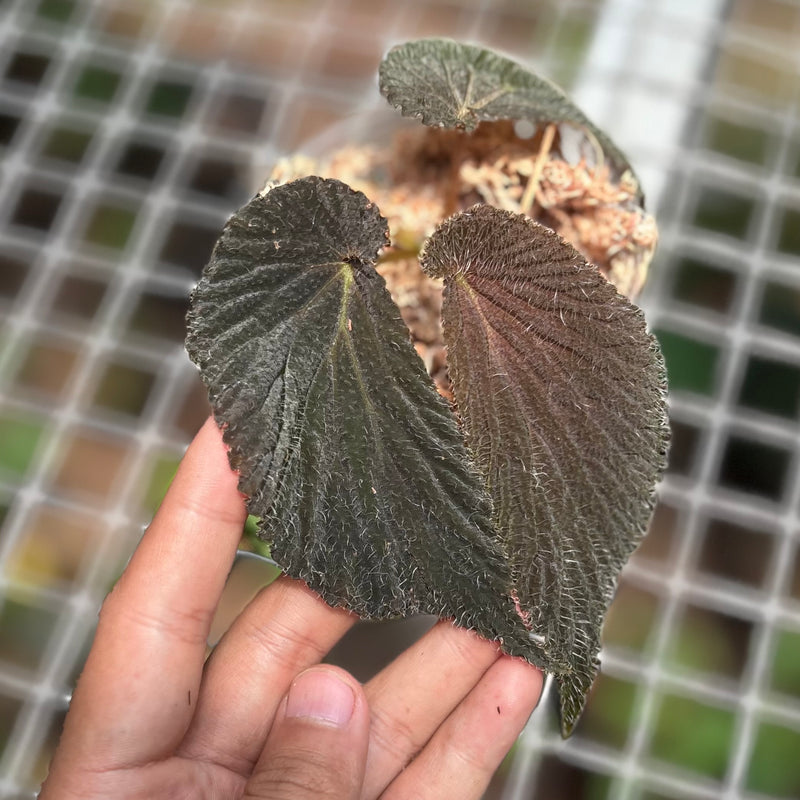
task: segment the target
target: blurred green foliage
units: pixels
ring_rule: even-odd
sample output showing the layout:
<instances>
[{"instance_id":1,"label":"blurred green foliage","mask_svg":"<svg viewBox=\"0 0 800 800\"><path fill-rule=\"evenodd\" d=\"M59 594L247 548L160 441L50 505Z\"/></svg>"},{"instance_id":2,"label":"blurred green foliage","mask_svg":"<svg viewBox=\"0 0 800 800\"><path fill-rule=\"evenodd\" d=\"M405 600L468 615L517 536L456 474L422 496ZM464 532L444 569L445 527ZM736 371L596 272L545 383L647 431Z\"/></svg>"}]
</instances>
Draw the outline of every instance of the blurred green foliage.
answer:
<instances>
[{"instance_id":1,"label":"blurred green foliage","mask_svg":"<svg viewBox=\"0 0 800 800\"><path fill-rule=\"evenodd\" d=\"M722 313L729 311L733 299L736 283L736 276L730 271L691 257L683 257L676 264L674 270L673 295L680 300Z\"/></svg>"},{"instance_id":2,"label":"blurred green foliage","mask_svg":"<svg viewBox=\"0 0 800 800\"><path fill-rule=\"evenodd\" d=\"M191 85L176 82L160 81L153 86L146 104L146 109L148 113L178 118L183 115L189 102L193 89Z\"/></svg>"},{"instance_id":3,"label":"blurred green foliage","mask_svg":"<svg viewBox=\"0 0 800 800\"><path fill-rule=\"evenodd\" d=\"M739 678L741 664L740 654L744 643L734 641L725 625L725 616L717 614L704 613L701 609L690 608L686 609L672 639L667 658L670 666L715 674L724 677Z\"/></svg>"},{"instance_id":4,"label":"blurred green foliage","mask_svg":"<svg viewBox=\"0 0 800 800\"><path fill-rule=\"evenodd\" d=\"M779 231L777 244L778 250L789 255L800 256L800 210L788 208L784 210Z\"/></svg>"},{"instance_id":5,"label":"blurred green foliage","mask_svg":"<svg viewBox=\"0 0 800 800\"><path fill-rule=\"evenodd\" d=\"M120 73L108 69L90 64L85 66L79 75L74 88L74 94L79 97L97 102L107 103L111 101L115 95L121 79Z\"/></svg>"},{"instance_id":6,"label":"blurred green foliage","mask_svg":"<svg viewBox=\"0 0 800 800\"><path fill-rule=\"evenodd\" d=\"M16 417L0 417L0 470L8 471L19 476L24 475L28 468L32 459L44 427L42 423L36 422L32 419L20 419Z\"/></svg>"},{"instance_id":7,"label":"blurred green foliage","mask_svg":"<svg viewBox=\"0 0 800 800\"><path fill-rule=\"evenodd\" d=\"M105 369L93 399L93 405L114 411L139 416L144 410L155 380L151 372L124 364L116 363L111 363Z\"/></svg>"},{"instance_id":8,"label":"blurred green foliage","mask_svg":"<svg viewBox=\"0 0 800 800\"><path fill-rule=\"evenodd\" d=\"M800 632L786 630L779 632L773 663L771 686L774 690L800 698Z\"/></svg>"},{"instance_id":9,"label":"blurred green foliage","mask_svg":"<svg viewBox=\"0 0 800 800\"><path fill-rule=\"evenodd\" d=\"M660 703L651 742L651 755L686 769L720 780L725 776L734 739L735 713L677 695L665 695ZM783 798L800 796L800 731L770 723L759 725L747 779L748 789ZM712 617L694 615L684 617L668 653L668 662L717 675L736 675L743 658L725 626L715 623ZM622 748L625 744L635 709L636 685L602 673L593 690L590 703L577 731L579 737L586 736L601 744ZM771 674L771 689L800 698L800 631L784 630L778 634ZM630 596L626 603L617 606L615 626L630 632L630 643L641 641L641 626L649 614L642 614L641 604ZM581 798L595 798L587 784Z\"/></svg>"},{"instance_id":10,"label":"blurred green foliage","mask_svg":"<svg viewBox=\"0 0 800 800\"><path fill-rule=\"evenodd\" d=\"M776 724L763 723L759 726L747 776L747 788L753 791L761 792L772 797L789 798L800 798L800 731L790 729Z\"/></svg>"},{"instance_id":11,"label":"blurred green foliage","mask_svg":"<svg viewBox=\"0 0 800 800\"><path fill-rule=\"evenodd\" d=\"M713 395L719 351L717 347L665 329L653 330L661 346L666 364L670 390L686 390L708 395Z\"/></svg>"},{"instance_id":12,"label":"blurred green foliage","mask_svg":"<svg viewBox=\"0 0 800 800\"><path fill-rule=\"evenodd\" d=\"M82 160L92 138L89 132L65 126L60 126L53 129L48 136L42 148L42 153L47 157L75 164Z\"/></svg>"},{"instance_id":13,"label":"blurred green foliage","mask_svg":"<svg viewBox=\"0 0 800 800\"><path fill-rule=\"evenodd\" d=\"M797 418L800 411L800 371L797 367L777 360L751 356L748 361L738 400L740 404L745 406L791 419Z\"/></svg>"},{"instance_id":14,"label":"blurred green foliage","mask_svg":"<svg viewBox=\"0 0 800 800\"><path fill-rule=\"evenodd\" d=\"M738 124L718 117L709 116L706 121L704 136L704 144L711 149L736 159L761 165L766 163L770 142L770 136L766 130L742 124Z\"/></svg>"},{"instance_id":15,"label":"blurred green foliage","mask_svg":"<svg viewBox=\"0 0 800 800\"><path fill-rule=\"evenodd\" d=\"M800 291L792 287L775 282L767 282L764 286L759 314L759 322L796 336L800 336Z\"/></svg>"},{"instance_id":16,"label":"blurred green foliage","mask_svg":"<svg viewBox=\"0 0 800 800\"><path fill-rule=\"evenodd\" d=\"M136 218L136 213L131 209L110 205L101 205L96 208L91 217L84 233L84 240L90 243L114 249L123 249L127 243L132 232Z\"/></svg>"},{"instance_id":17,"label":"blurred green foliage","mask_svg":"<svg viewBox=\"0 0 800 800\"><path fill-rule=\"evenodd\" d=\"M695 226L711 231L742 239L747 238L751 219L755 210L755 202L754 198L736 194L729 191L705 186L700 192L692 221Z\"/></svg>"},{"instance_id":18,"label":"blurred green foliage","mask_svg":"<svg viewBox=\"0 0 800 800\"><path fill-rule=\"evenodd\" d=\"M577 730L577 736L590 738L599 744L620 749L624 748L631 728L636 694L636 685L601 672L592 690L589 702Z\"/></svg>"},{"instance_id":19,"label":"blurred green foliage","mask_svg":"<svg viewBox=\"0 0 800 800\"><path fill-rule=\"evenodd\" d=\"M0 753L1 755L9 739L18 713L22 705L22 701L16 698L9 697L6 695L0 695Z\"/></svg>"},{"instance_id":20,"label":"blurred green foliage","mask_svg":"<svg viewBox=\"0 0 800 800\"><path fill-rule=\"evenodd\" d=\"M692 771L700 773L712 778L720 779L724 777L732 747L735 722L735 715L730 711L704 704L688 698L676 695L665 695L661 701L651 743L651 753L656 757Z\"/></svg>"},{"instance_id":21,"label":"blurred green foliage","mask_svg":"<svg viewBox=\"0 0 800 800\"><path fill-rule=\"evenodd\" d=\"M4 634L0 641L0 661L31 671L36 670L41 662L48 642L57 622L57 618L53 613L33 606L6 595L0 599L0 629Z\"/></svg>"},{"instance_id":22,"label":"blurred green foliage","mask_svg":"<svg viewBox=\"0 0 800 800\"><path fill-rule=\"evenodd\" d=\"M52 22L63 23L67 22L74 12L75 4L75 0L41 0L37 8L37 15Z\"/></svg>"},{"instance_id":23,"label":"blurred green foliage","mask_svg":"<svg viewBox=\"0 0 800 800\"><path fill-rule=\"evenodd\" d=\"M603 628L602 638L605 646L615 646L637 651L644 651L653 631L657 628L658 598L651 593L630 585L621 585Z\"/></svg>"},{"instance_id":24,"label":"blurred green foliage","mask_svg":"<svg viewBox=\"0 0 800 800\"><path fill-rule=\"evenodd\" d=\"M657 792L647 791L642 791L638 796L638 800L675 800L674 798Z\"/></svg>"}]
</instances>

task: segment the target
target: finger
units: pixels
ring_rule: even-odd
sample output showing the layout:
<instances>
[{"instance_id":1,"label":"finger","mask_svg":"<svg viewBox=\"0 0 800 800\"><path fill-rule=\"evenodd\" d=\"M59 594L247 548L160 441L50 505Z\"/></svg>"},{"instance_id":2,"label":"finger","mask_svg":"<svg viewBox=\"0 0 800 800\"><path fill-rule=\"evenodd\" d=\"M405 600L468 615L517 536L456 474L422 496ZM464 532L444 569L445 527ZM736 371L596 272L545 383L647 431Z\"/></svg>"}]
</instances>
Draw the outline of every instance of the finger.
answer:
<instances>
[{"instance_id":1,"label":"finger","mask_svg":"<svg viewBox=\"0 0 800 800\"><path fill-rule=\"evenodd\" d=\"M365 696L358 682L341 669L322 665L303 672L293 682L277 714L265 746L245 791L244 800L275 800L356 800L359 796L364 772L369 734L369 715Z\"/></svg>"},{"instance_id":2,"label":"finger","mask_svg":"<svg viewBox=\"0 0 800 800\"><path fill-rule=\"evenodd\" d=\"M363 794L363 798L375 798L423 747L443 721L472 689L500 655L499 647L469 631L455 626L447 621L442 621L368 683L365 688L371 712L370 744Z\"/></svg>"},{"instance_id":3,"label":"finger","mask_svg":"<svg viewBox=\"0 0 800 800\"><path fill-rule=\"evenodd\" d=\"M391 784L382 796L382 800L398 800L413 797L417 800L432 800L444 797L457 797L466 800L480 800L493 774L515 741L538 702L542 688L542 675L538 669L519 659L503 656L492 666L474 689L440 727L419 755Z\"/></svg>"},{"instance_id":4,"label":"finger","mask_svg":"<svg viewBox=\"0 0 800 800\"><path fill-rule=\"evenodd\" d=\"M180 755L215 763L246 777L250 775L263 747L281 699L298 673L318 663L358 618L345 610L332 608L301 582L282 577L259 593L237 619L216 647L206 666L195 716L179 749Z\"/></svg>"},{"instance_id":5,"label":"finger","mask_svg":"<svg viewBox=\"0 0 800 800\"><path fill-rule=\"evenodd\" d=\"M120 580L103 605L95 641L74 698L66 726L65 741L70 758L86 759L104 768L124 767L157 759L172 751L183 736L196 705L209 626L230 569L246 516L244 500L237 489L237 477L229 467L221 434L213 420L208 420L190 445L169 491Z\"/></svg>"}]
</instances>

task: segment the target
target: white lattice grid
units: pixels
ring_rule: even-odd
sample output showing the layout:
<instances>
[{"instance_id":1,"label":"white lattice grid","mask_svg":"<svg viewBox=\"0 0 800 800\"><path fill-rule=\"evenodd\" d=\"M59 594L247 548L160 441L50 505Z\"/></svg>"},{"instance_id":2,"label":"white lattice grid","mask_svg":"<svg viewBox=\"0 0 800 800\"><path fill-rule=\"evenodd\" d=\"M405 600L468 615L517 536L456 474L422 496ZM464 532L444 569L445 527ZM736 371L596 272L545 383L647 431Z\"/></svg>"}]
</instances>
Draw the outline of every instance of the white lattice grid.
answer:
<instances>
[{"instance_id":1,"label":"white lattice grid","mask_svg":"<svg viewBox=\"0 0 800 800\"><path fill-rule=\"evenodd\" d=\"M766 16L778 12L791 23L777 34L747 21L746 4L611 2L607 5L575 95L595 120L618 138L644 176L645 187L657 190L663 253L643 302L652 326L680 333L720 348L710 394L674 391L670 415L702 430L702 441L689 476L668 475L659 492L664 503L680 510L680 535L671 567L637 558L626 569L625 582L659 594L662 606L644 659L609 647L603 655L604 672L638 684L630 731L620 752L586 742L560 742L534 717L515 760L504 798L534 798L537 764L548 751L571 763L609 776L607 797L739 798L773 796L752 792L748 775L760 721L787 727L800 745L800 702L777 693L769 683L779 633L800 628L800 608L797 601L797 514L799 501L797 415L783 420L742 405L741 395L751 354L797 367L800 360L797 340L762 323L766 280L777 281L790 291L798 287L798 246L778 244L779 230L797 224L784 213L800 204L798 113L800 102L800 6L796 3L762 4ZM702 779L652 758L650 747L665 692L733 712L735 720L727 765L719 781ZM739 682L668 667L668 649L686 603L753 623ZM763 532L764 548L772 547L762 591L729 582L703 580L695 567L709 516L721 517ZM781 489L768 499L730 489L721 475L730 465L730 435L782 449L788 456ZM678 257L685 255L729 267L738 275L732 311L727 317L672 298ZM717 155L704 146L703 114L710 109L732 122L770 130L770 156L762 168ZM753 212L747 229L732 237L715 234L696 222L701 193L709 186L753 199ZM752 59L752 69L775 70L774 82L763 96L719 73L722 60L732 55ZM775 771L784 768L776 752Z\"/></svg>"},{"instance_id":2,"label":"white lattice grid","mask_svg":"<svg viewBox=\"0 0 800 800\"><path fill-rule=\"evenodd\" d=\"M787 31L785 40L751 27L726 23L731 9L717 2L493 3L442 4L451 16L420 25L418 18L438 4L348 3L362 17L378 9L370 48L362 38L351 43L378 53L397 40L432 32L500 44L556 78L573 79L582 105L624 145L662 209L663 254L680 247L734 263L739 279L734 314L725 319L669 300L671 271L664 256L648 297L653 323L688 331L721 347L713 397L676 393L672 406L680 417L705 429L703 446L691 478L667 477L662 497L680 510L681 536L669 570L642 559L628 569L627 580L656 594L662 604L657 626L644 655L610 647L604 655L604 671L639 686L625 747L615 749L581 737L561 745L543 713L535 717L515 756L503 796L533 798L543 755L555 752L563 762L612 778L606 797L636 797L649 788L671 797L742 797L758 721L765 716L800 731L800 708L769 689L769 668L778 628L800 628L798 603L789 599L798 503L796 433L790 424L740 409L735 400L750 349L797 365L793 339L755 324L763 274L798 288L797 259L773 255L778 208L798 199L797 181L788 178L795 155L797 94L788 109L767 109L761 100L716 86L712 78L721 48L742 48L768 64L789 57L800 30ZM186 269L158 270L165 223L175 213L217 229L235 204L184 191L185 176L198 148L211 147L237 153L245 164L265 164L286 147L296 126L297 97L307 96L324 107L356 110L374 103L363 94L372 77L338 81L318 75L319 60L350 18L336 2L222 4L223 34L234 46L253 25L280 27L301 57L291 72L258 73L232 60L177 58L164 47L173 25L191 4L175 1L151 6L145 33L135 42L96 33L96 20L106 12L109 2L77 2L67 30L36 18L40 2L0 2L0 70L19 46L55 57L35 95L19 87L0 86L1 107L27 114L3 155L0 211L5 245L33 265L13 305L1 305L0 376L6 391L0 412L46 419L46 427L23 481L0 478L0 495L12 499L0 533L0 565L6 568L37 507L45 501L66 511L89 511L104 527L93 548L87 548L72 586L44 588L2 578L2 595L51 613L54 625L38 667L28 670L0 664L0 693L22 702L0 763L3 797L28 796L42 768L42 747L59 721L102 596L140 534L144 520L141 500L153 460L182 452L187 434L175 417L175 404L197 380L179 345L130 335L131 299L146 287L172 294L187 291L193 279ZM736 726L728 769L718 783L651 758L649 748L662 690L736 711ZM755 622L741 682L737 688L713 675L674 672L664 666L667 649L685 601ZM701 583L692 569L709 509L777 532L767 582L760 592L730 583ZM785 488L778 502L757 500L716 486L729 429L793 450ZM74 431L87 430L126 445L111 502L52 490ZM685 125L699 110L714 105L735 119L752 118L772 131L776 153L768 168L746 168L700 149L697 126ZM702 182L757 192L760 220L739 243L686 226ZM19 390L12 381L31 338L42 335L69 344L79 356L59 401ZM139 417L98 410L93 398L111 356L151 370L156 380ZM139 208L133 235L122 253L88 249L77 240L98 192ZM38 157L43 128L66 111L74 119L103 125L79 168L69 173ZM49 312L60 276L77 261L82 275L101 276L109 285L92 325L76 326ZM271 99L264 122L250 137L224 135L207 124L219 89L233 84ZM170 157L151 186L108 182L117 141L132 133L168 145ZM110 65L124 64L124 78L114 99L102 110L76 105L70 96L77 66L89 52ZM177 130L138 112L154 73L193 80L195 94ZM32 181L43 188L62 187L69 193L48 236L9 223L20 187ZM510 5L537 20L527 43L499 41L498 11ZM564 31L597 23L597 32L579 70L560 52Z\"/></svg>"}]
</instances>

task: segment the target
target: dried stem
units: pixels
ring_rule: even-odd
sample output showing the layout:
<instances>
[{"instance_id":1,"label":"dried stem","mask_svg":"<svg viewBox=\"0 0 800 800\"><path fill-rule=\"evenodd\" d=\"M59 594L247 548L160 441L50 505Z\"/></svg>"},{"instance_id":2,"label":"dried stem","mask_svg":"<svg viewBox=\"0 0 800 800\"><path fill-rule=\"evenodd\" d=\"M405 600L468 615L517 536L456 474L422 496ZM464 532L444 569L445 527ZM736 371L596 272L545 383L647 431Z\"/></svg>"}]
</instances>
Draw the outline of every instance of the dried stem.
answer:
<instances>
[{"instance_id":1,"label":"dried stem","mask_svg":"<svg viewBox=\"0 0 800 800\"><path fill-rule=\"evenodd\" d=\"M555 124L548 124L544 131L539 151L535 160L532 172L520 202L520 213L530 214L541 178L543 167L552 147L557 127Z\"/></svg>"}]
</instances>

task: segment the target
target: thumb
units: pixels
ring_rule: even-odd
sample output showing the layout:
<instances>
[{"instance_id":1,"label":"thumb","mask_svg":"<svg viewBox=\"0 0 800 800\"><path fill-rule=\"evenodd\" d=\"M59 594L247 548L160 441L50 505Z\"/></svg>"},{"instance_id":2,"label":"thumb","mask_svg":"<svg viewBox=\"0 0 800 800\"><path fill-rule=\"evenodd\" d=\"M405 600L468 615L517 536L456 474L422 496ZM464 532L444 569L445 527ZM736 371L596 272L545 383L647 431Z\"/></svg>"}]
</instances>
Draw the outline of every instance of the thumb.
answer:
<instances>
[{"instance_id":1,"label":"thumb","mask_svg":"<svg viewBox=\"0 0 800 800\"><path fill-rule=\"evenodd\" d=\"M366 698L360 684L344 670L328 666L316 666L301 673L296 677L281 704L261 755L245 790L244 800L355 800L360 796L366 761L369 733L369 714Z\"/></svg>"}]
</instances>

